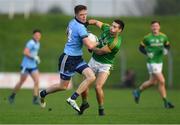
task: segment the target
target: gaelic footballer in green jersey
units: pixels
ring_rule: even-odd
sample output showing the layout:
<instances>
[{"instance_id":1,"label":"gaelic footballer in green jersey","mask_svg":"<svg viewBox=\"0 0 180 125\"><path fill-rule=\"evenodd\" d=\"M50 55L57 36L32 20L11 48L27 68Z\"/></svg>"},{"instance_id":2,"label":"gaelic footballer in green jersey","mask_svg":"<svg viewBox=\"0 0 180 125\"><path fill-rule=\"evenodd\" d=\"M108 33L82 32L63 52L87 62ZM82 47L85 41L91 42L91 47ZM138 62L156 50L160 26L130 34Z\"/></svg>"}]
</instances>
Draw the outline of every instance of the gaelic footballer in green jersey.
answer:
<instances>
[{"instance_id":1,"label":"gaelic footballer in green jersey","mask_svg":"<svg viewBox=\"0 0 180 125\"><path fill-rule=\"evenodd\" d=\"M163 60L163 56L167 54L169 49L170 49L170 45L168 39L168 37L164 34L160 32L160 22L158 21L152 21L151 24L151 30L152 32L145 36L139 47L139 50L144 54L147 56L147 66L150 76L149 80L144 82L139 88L133 91L133 95L136 103L138 103L140 98L141 92L149 87L158 83L158 88L162 98L164 102L164 107L167 108L174 108L174 105L170 103L167 99L166 95L165 80L165 79L162 73Z\"/></svg>"},{"instance_id":2,"label":"gaelic footballer in green jersey","mask_svg":"<svg viewBox=\"0 0 180 125\"><path fill-rule=\"evenodd\" d=\"M115 56L118 51L119 51L122 40L122 38L120 35L120 34L123 30L124 26L124 22L120 20L114 20L111 26L107 24L105 24L99 21L91 19L87 22L91 25L94 25L101 29L102 31L102 32L99 38L99 45L95 48L92 49L93 52L92 57L89 62L88 64L92 70L93 70L96 75L96 82L95 80L96 87L96 91L97 101L99 106L98 111L99 115L101 116L105 115L104 110L104 93L102 88L106 81L109 75L110 69L114 61ZM81 104L79 115L83 114L83 111L89 107L89 105L87 102L87 95L88 90L82 94L82 106Z\"/></svg>"}]
</instances>

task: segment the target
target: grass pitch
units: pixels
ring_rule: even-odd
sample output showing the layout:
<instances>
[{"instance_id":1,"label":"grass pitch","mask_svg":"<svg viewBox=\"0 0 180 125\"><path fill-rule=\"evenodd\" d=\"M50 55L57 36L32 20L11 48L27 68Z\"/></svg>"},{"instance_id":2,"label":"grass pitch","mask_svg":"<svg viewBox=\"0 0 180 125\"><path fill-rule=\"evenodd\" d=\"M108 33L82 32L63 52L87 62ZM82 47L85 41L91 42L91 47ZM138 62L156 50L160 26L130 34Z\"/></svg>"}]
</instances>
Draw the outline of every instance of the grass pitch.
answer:
<instances>
[{"instance_id":1,"label":"grass pitch","mask_svg":"<svg viewBox=\"0 0 180 125\"><path fill-rule=\"evenodd\" d=\"M151 89L144 92L141 97L140 104L135 104L132 95L132 90L128 89L105 89L105 106L106 116L98 116L98 111L97 113L98 107L96 101L95 93L93 89L90 90L89 100L90 108L82 116L78 116L76 112L67 104L65 100L72 94L73 90L68 90L70 91L56 93L48 96L46 100L47 100L47 107L44 109L42 109L38 106L32 104L32 90L20 90L16 97L15 104L9 104L7 98L10 93L10 90L0 89L0 124L11 123L18 123L16 124L25 123L34 124L38 123L55 124L53 123L80 124L111 124L126 123L131 124L135 123L137 124L142 123L146 123L151 124L156 123L160 124L161 123L165 124L166 123L173 123L175 124L180 123L179 115L180 117L180 95L178 90L168 90L168 96L175 106L175 109L164 109L163 104L158 92L154 89ZM80 106L80 97L77 102Z\"/></svg>"}]
</instances>

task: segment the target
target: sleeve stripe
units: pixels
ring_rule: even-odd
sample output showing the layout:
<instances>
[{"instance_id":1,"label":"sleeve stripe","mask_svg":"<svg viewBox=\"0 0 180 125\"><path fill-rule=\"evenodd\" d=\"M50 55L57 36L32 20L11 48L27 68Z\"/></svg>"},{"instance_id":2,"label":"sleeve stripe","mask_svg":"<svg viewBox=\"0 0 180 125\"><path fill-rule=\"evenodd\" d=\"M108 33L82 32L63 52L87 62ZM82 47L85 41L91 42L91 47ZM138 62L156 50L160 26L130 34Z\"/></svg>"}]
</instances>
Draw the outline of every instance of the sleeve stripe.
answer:
<instances>
[{"instance_id":1,"label":"sleeve stripe","mask_svg":"<svg viewBox=\"0 0 180 125\"><path fill-rule=\"evenodd\" d=\"M84 35L80 37L83 39L85 38L88 37L88 35Z\"/></svg>"},{"instance_id":2,"label":"sleeve stripe","mask_svg":"<svg viewBox=\"0 0 180 125\"><path fill-rule=\"evenodd\" d=\"M111 50L117 45L118 41L118 34L117 34L114 40L109 47Z\"/></svg>"}]
</instances>

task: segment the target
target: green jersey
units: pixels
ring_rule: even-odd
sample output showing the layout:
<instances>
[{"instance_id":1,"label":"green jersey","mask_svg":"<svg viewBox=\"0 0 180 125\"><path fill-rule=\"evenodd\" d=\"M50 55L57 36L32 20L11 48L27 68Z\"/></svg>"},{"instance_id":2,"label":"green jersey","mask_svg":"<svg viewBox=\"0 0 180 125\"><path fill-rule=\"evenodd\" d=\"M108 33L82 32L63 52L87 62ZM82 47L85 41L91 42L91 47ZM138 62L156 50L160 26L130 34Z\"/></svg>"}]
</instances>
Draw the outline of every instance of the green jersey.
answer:
<instances>
[{"instance_id":1,"label":"green jersey","mask_svg":"<svg viewBox=\"0 0 180 125\"><path fill-rule=\"evenodd\" d=\"M168 38L165 34L161 33L160 34L156 36L151 33L147 34L149 35L146 35L141 43L141 45L143 45L144 46L147 53L152 53L153 55L153 57L151 58L148 57L147 60L148 63L162 63L163 59L163 53L164 45L170 44L169 43Z\"/></svg>"},{"instance_id":2,"label":"green jersey","mask_svg":"<svg viewBox=\"0 0 180 125\"><path fill-rule=\"evenodd\" d=\"M103 31L100 36L99 39L100 43L97 47L97 48L101 48L107 45L111 51L112 52L102 55L98 55L95 53L93 53L92 57L97 61L104 64L113 64L116 53L119 51L122 40L121 36L118 33L115 37L110 34L110 26L107 24L103 24L101 28L102 32Z\"/></svg>"}]
</instances>

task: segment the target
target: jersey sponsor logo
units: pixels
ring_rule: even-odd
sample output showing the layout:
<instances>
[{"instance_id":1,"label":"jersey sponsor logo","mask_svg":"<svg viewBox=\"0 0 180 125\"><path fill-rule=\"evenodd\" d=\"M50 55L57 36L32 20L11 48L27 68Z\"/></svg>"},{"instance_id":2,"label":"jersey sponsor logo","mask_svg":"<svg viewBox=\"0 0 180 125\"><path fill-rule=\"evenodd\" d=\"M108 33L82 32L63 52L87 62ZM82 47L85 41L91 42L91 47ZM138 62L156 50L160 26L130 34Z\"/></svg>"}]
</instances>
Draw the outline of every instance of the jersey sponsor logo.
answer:
<instances>
[{"instance_id":1,"label":"jersey sponsor logo","mask_svg":"<svg viewBox=\"0 0 180 125\"><path fill-rule=\"evenodd\" d=\"M150 46L163 46L163 42L162 44L161 40L157 39L153 39L149 41L151 42Z\"/></svg>"},{"instance_id":2,"label":"jersey sponsor logo","mask_svg":"<svg viewBox=\"0 0 180 125\"><path fill-rule=\"evenodd\" d=\"M163 43L152 43L151 46L163 46Z\"/></svg>"}]
</instances>

